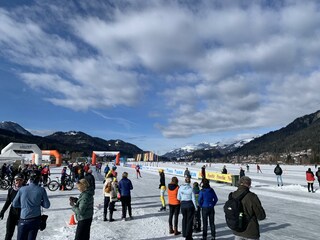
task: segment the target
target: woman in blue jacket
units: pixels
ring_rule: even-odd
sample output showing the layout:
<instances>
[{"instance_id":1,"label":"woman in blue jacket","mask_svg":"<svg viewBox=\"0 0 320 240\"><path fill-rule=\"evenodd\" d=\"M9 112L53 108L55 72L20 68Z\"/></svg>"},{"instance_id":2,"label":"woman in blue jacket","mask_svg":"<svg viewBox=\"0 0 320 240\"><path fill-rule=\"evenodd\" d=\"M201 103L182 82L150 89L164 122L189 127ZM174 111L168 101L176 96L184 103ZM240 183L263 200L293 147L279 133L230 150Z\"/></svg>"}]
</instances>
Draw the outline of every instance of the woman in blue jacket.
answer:
<instances>
[{"instance_id":1,"label":"woman in blue jacket","mask_svg":"<svg viewBox=\"0 0 320 240\"><path fill-rule=\"evenodd\" d=\"M207 179L203 179L203 187L201 191L200 192L198 202L199 202L199 206L202 210L203 231L203 239L207 239L207 235L208 219L209 217L209 222L211 230L212 239L216 239L215 236L216 234L214 220L215 212L214 207L216 204L218 200L217 196L214 190L210 187L209 180Z\"/></svg>"}]
</instances>

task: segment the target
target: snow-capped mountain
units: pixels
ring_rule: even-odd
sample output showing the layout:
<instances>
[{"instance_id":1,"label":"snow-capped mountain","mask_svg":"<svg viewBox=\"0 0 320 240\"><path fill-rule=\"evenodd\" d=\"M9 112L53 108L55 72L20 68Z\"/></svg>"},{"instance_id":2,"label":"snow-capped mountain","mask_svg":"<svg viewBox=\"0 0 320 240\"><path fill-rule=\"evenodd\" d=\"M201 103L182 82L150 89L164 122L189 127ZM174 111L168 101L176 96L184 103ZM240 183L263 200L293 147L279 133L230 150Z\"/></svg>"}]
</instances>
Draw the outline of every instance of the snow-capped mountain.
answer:
<instances>
[{"instance_id":1,"label":"snow-capped mountain","mask_svg":"<svg viewBox=\"0 0 320 240\"><path fill-rule=\"evenodd\" d=\"M14 122L8 121L3 121L1 122L0 123L0 129L2 129L7 130L12 132L21 134L26 135L32 136L32 134L28 131L22 127L18 124Z\"/></svg>"},{"instance_id":2,"label":"snow-capped mountain","mask_svg":"<svg viewBox=\"0 0 320 240\"><path fill-rule=\"evenodd\" d=\"M247 143L253 140L255 138L246 138L248 139L236 140L224 143L220 142L212 143L203 142L198 144L190 144L180 148L174 149L167 153L163 155L164 157L171 158L175 157L176 158L183 157L195 151L202 150L207 150L214 149L219 150L221 153L226 154L224 153L229 153L241 147Z\"/></svg>"}]
</instances>

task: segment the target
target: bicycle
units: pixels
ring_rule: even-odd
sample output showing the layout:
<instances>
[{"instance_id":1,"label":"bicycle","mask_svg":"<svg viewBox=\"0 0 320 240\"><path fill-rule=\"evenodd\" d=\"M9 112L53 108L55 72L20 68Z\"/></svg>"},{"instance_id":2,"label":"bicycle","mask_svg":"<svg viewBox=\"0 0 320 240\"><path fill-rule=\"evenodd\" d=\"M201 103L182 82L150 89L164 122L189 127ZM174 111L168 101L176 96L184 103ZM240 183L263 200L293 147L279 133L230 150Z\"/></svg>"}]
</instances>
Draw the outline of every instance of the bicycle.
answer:
<instances>
[{"instance_id":1,"label":"bicycle","mask_svg":"<svg viewBox=\"0 0 320 240\"><path fill-rule=\"evenodd\" d=\"M10 184L9 180L5 179L0 179L0 188L4 190L8 190L11 184Z\"/></svg>"},{"instance_id":2,"label":"bicycle","mask_svg":"<svg viewBox=\"0 0 320 240\"><path fill-rule=\"evenodd\" d=\"M59 189L62 185L61 180L60 182L60 177L55 177L58 179L56 180L52 180L49 182L48 182L47 186L50 191L55 191ZM65 189L63 190L69 190L69 191L73 189L74 187L74 183L71 179L70 176L67 176L65 179Z\"/></svg>"}]
</instances>

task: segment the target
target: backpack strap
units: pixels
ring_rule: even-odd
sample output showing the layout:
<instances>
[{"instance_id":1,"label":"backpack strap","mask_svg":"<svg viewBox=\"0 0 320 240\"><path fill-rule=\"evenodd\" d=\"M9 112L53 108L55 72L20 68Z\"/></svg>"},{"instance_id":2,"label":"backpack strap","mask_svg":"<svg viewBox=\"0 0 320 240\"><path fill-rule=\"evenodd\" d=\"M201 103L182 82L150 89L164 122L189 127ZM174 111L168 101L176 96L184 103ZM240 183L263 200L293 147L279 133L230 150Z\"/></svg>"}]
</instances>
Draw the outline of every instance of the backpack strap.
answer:
<instances>
[{"instance_id":1,"label":"backpack strap","mask_svg":"<svg viewBox=\"0 0 320 240\"><path fill-rule=\"evenodd\" d=\"M240 201L244 198L249 191L249 189L246 190L242 193L236 198L234 199L238 199Z\"/></svg>"}]
</instances>

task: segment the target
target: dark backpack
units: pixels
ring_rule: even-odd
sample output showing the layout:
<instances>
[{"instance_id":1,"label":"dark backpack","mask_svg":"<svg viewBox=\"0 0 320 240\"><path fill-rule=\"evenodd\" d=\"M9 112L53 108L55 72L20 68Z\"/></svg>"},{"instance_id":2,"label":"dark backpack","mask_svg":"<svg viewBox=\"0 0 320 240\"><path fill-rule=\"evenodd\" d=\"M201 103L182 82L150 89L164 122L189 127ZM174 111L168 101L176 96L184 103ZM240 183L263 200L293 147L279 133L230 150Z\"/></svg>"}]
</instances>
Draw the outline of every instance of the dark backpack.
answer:
<instances>
[{"instance_id":1,"label":"dark backpack","mask_svg":"<svg viewBox=\"0 0 320 240\"><path fill-rule=\"evenodd\" d=\"M242 232L246 230L249 221L246 218L243 212L243 207L241 201L245 195L249 192L249 190L245 190L241 195L236 198L232 198L232 193L229 194L229 197L224 206L225 217L227 225L230 229L235 231L238 232Z\"/></svg>"}]
</instances>

